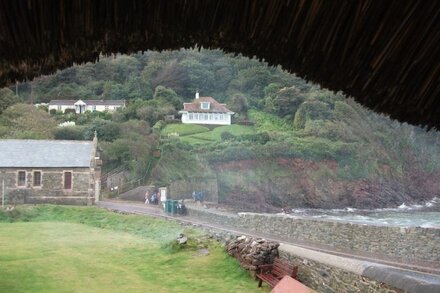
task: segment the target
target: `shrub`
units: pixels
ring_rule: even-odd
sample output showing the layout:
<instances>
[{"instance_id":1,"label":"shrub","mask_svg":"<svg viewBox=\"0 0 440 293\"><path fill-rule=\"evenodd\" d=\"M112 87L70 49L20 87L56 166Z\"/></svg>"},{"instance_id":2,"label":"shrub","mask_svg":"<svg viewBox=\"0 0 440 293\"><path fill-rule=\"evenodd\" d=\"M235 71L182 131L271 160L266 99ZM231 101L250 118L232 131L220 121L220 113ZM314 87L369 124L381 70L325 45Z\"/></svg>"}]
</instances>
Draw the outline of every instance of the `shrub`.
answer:
<instances>
[{"instance_id":1,"label":"shrub","mask_svg":"<svg viewBox=\"0 0 440 293\"><path fill-rule=\"evenodd\" d=\"M166 125L166 123L164 121L160 120L156 122L152 129L153 129L153 133L157 133L157 134L161 132L161 131Z\"/></svg>"},{"instance_id":2,"label":"shrub","mask_svg":"<svg viewBox=\"0 0 440 293\"><path fill-rule=\"evenodd\" d=\"M69 114L70 113L75 114L76 112L76 110L74 109L65 109L64 112L65 114Z\"/></svg>"},{"instance_id":3,"label":"shrub","mask_svg":"<svg viewBox=\"0 0 440 293\"><path fill-rule=\"evenodd\" d=\"M49 111L50 115L54 115L58 112L57 111L56 109L52 109Z\"/></svg>"},{"instance_id":4,"label":"shrub","mask_svg":"<svg viewBox=\"0 0 440 293\"><path fill-rule=\"evenodd\" d=\"M108 141L112 141L119 137L120 131L120 126L116 123L111 121L105 120L98 118L96 118L89 124L85 131L84 135L85 139L89 139L91 140L94 136L95 131L96 131L100 140Z\"/></svg>"},{"instance_id":5,"label":"shrub","mask_svg":"<svg viewBox=\"0 0 440 293\"><path fill-rule=\"evenodd\" d=\"M68 126L66 127L60 127L56 129L54 135L56 140L84 140L84 128L80 127L72 126Z\"/></svg>"},{"instance_id":6,"label":"shrub","mask_svg":"<svg viewBox=\"0 0 440 293\"><path fill-rule=\"evenodd\" d=\"M222 132L220 136L221 136L221 140L225 141L232 140L236 138L235 135L234 135L231 133L227 131L223 131L225 132Z\"/></svg>"}]
</instances>

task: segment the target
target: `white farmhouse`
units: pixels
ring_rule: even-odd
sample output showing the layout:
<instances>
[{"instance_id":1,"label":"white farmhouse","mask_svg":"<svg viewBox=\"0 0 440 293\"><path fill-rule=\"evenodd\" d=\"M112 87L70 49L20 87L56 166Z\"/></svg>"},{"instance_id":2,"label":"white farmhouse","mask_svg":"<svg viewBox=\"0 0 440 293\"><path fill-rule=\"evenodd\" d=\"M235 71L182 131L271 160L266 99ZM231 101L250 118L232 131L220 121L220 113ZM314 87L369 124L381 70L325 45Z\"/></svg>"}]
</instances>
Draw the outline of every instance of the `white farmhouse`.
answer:
<instances>
[{"instance_id":1,"label":"white farmhouse","mask_svg":"<svg viewBox=\"0 0 440 293\"><path fill-rule=\"evenodd\" d=\"M227 108L225 104L221 104L211 97L199 97L199 93L197 91L194 101L191 103L184 103L184 109L178 112L182 115L182 123L187 124L199 124L222 125L231 125L231 118L234 113Z\"/></svg>"},{"instance_id":2,"label":"white farmhouse","mask_svg":"<svg viewBox=\"0 0 440 293\"><path fill-rule=\"evenodd\" d=\"M106 111L110 112L114 111L119 108L124 108L126 103L125 100L66 100L51 100L48 107L49 113L53 109L57 111L65 112L65 110L70 109L74 109L76 113L80 114L87 111L96 112L94 111L102 112Z\"/></svg>"}]
</instances>

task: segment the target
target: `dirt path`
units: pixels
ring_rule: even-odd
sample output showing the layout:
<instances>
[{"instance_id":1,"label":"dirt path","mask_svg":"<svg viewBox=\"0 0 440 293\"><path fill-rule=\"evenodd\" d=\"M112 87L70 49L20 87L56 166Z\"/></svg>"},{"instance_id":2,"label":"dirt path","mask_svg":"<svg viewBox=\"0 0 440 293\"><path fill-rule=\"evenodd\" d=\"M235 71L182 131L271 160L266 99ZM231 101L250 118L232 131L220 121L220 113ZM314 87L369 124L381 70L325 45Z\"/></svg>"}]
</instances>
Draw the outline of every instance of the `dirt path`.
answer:
<instances>
[{"instance_id":1,"label":"dirt path","mask_svg":"<svg viewBox=\"0 0 440 293\"><path fill-rule=\"evenodd\" d=\"M438 275L440 279L440 269L429 265L430 264L420 264L406 263L389 260L384 260L383 257L379 258L375 258L371 254L365 255L350 252L350 253L328 249L328 247L323 247L310 243L296 241L294 242L271 235L260 233L253 233L224 225L220 225L208 223L196 218L188 216L171 216L164 213L160 206L146 205L142 203L112 200L107 200L98 202L97 205L99 207L122 212L151 216L170 219L193 225L197 225L222 231L238 234L264 238L285 244L304 248L320 252L338 256L380 264L412 271L415 272L423 272Z\"/></svg>"}]
</instances>

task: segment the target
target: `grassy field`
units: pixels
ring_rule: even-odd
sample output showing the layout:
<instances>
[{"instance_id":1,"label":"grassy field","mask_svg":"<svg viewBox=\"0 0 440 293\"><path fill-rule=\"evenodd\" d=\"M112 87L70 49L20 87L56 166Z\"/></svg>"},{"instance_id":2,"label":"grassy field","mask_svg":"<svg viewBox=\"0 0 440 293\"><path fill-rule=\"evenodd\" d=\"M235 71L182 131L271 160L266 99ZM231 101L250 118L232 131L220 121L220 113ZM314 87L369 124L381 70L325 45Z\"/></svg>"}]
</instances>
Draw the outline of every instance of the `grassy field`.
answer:
<instances>
[{"instance_id":1,"label":"grassy field","mask_svg":"<svg viewBox=\"0 0 440 293\"><path fill-rule=\"evenodd\" d=\"M0 211L0 292L261 292L266 290L257 289L257 284L245 271L241 269L235 259L228 257L220 245L195 230L185 230L176 223L140 216L118 214L91 207L35 206L37 207L22 207L9 214ZM186 248L177 247L174 243L176 236L182 232L189 236L189 242ZM198 251L200 244L211 252L206 256L200 255Z\"/></svg>"}]
</instances>

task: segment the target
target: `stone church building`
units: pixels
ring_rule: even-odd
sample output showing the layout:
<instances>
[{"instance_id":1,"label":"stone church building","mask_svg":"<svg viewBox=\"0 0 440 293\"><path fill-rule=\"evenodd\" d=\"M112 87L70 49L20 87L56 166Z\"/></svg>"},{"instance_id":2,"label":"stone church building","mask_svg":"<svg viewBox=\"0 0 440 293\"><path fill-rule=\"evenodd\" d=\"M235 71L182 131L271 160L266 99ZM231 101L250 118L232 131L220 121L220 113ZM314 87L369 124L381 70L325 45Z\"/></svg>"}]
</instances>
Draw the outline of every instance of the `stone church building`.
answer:
<instances>
[{"instance_id":1,"label":"stone church building","mask_svg":"<svg viewBox=\"0 0 440 293\"><path fill-rule=\"evenodd\" d=\"M91 205L99 199L100 181L100 161L97 152L97 140L96 135L93 141L68 141L46 140L0 140L0 194L5 199L5 204L42 203Z\"/></svg>"}]
</instances>

